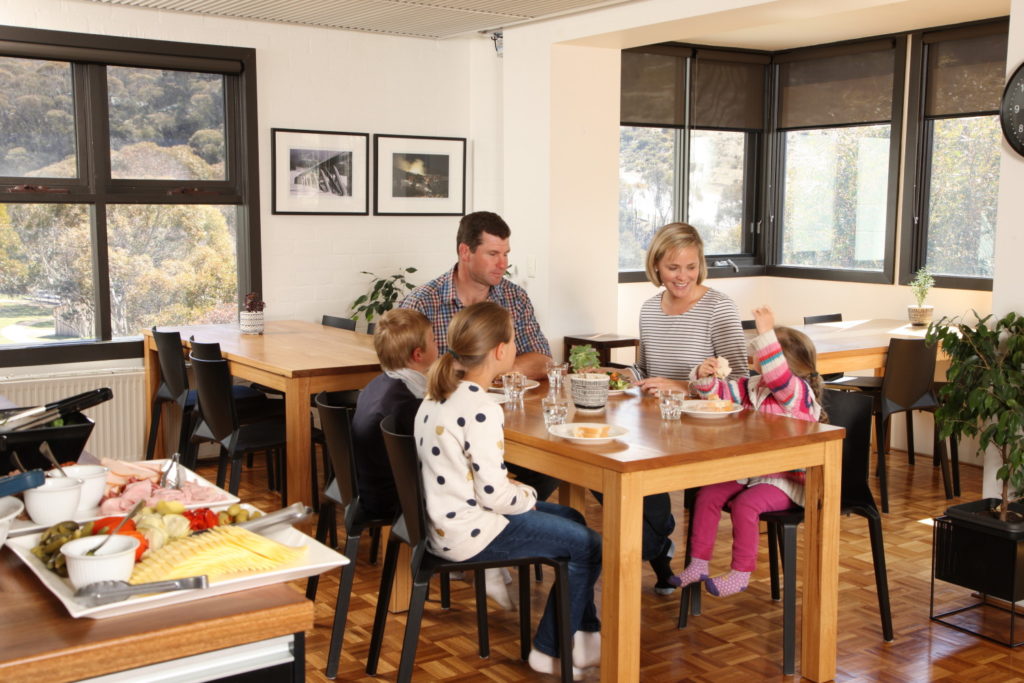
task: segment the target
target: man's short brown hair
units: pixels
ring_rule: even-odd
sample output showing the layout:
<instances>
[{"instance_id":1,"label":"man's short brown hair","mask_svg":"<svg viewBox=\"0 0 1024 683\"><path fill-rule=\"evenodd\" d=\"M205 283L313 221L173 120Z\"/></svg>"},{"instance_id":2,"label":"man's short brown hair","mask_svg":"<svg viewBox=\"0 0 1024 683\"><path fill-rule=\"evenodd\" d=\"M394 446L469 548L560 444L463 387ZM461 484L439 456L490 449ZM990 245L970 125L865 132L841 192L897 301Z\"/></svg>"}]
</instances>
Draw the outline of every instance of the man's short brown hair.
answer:
<instances>
[{"instance_id":1,"label":"man's short brown hair","mask_svg":"<svg viewBox=\"0 0 1024 683\"><path fill-rule=\"evenodd\" d=\"M431 323L422 312L412 309L393 309L384 313L377 323L373 337L373 342L381 367L385 370L397 370L408 366L413 351L417 348L425 349L428 343L428 336L432 329Z\"/></svg>"},{"instance_id":2,"label":"man's short brown hair","mask_svg":"<svg viewBox=\"0 0 1024 683\"><path fill-rule=\"evenodd\" d=\"M511 233L510 229L504 220L496 213L485 211L478 211L466 215L461 219L457 235L457 247L462 244L466 244L473 253L482 242L482 234L485 232L501 239L508 239Z\"/></svg>"}]
</instances>

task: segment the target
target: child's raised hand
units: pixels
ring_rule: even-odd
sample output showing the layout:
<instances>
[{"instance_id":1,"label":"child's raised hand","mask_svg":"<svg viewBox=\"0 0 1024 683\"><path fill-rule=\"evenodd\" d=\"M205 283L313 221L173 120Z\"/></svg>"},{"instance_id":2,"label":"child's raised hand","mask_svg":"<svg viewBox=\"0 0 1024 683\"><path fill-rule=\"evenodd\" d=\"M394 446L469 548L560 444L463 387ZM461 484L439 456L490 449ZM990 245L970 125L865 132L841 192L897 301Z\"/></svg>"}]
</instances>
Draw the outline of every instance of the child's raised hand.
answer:
<instances>
[{"instance_id":1,"label":"child's raised hand","mask_svg":"<svg viewBox=\"0 0 1024 683\"><path fill-rule=\"evenodd\" d=\"M774 314L770 307L766 306L762 306L753 310L753 314L757 333L762 334L774 328L775 324Z\"/></svg>"},{"instance_id":2,"label":"child's raised hand","mask_svg":"<svg viewBox=\"0 0 1024 683\"><path fill-rule=\"evenodd\" d=\"M715 375L718 367L718 359L715 357L709 357L697 368L697 377L702 378Z\"/></svg>"}]
</instances>

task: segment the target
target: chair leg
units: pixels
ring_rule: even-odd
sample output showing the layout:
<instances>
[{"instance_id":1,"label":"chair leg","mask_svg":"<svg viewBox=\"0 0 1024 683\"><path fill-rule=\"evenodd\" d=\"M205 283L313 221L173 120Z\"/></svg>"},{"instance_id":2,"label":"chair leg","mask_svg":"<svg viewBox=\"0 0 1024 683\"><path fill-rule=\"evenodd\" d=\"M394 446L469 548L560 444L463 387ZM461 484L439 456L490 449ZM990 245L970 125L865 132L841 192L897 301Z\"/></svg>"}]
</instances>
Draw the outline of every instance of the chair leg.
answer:
<instances>
[{"instance_id":1,"label":"chair leg","mask_svg":"<svg viewBox=\"0 0 1024 683\"><path fill-rule=\"evenodd\" d=\"M522 565L518 566L519 602L520 647L521 659L525 661L528 659L531 647L530 641L531 625L530 613L531 609L530 600L530 594L529 567Z\"/></svg>"},{"instance_id":2,"label":"chair leg","mask_svg":"<svg viewBox=\"0 0 1024 683\"><path fill-rule=\"evenodd\" d=\"M906 423L908 458L908 465L915 465L914 431L913 428L913 410L908 410L905 414Z\"/></svg>"},{"instance_id":3,"label":"chair leg","mask_svg":"<svg viewBox=\"0 0 1024 683\"><path fill-rule=\"evenodd\" d=\"M443 609L450 609L451 605L450 573L446 571L441 574L440 581L440 604Z\"/></svg>"},{"instance_id":4,"label":"chair leg","mask_svg":"<svg viewBox=\"0 0 1024 683\"><path fill-rule=\"evenodd\" d=\"M954 494L952 477L950 469L950 464L945 441L939 439L939 433L937 428L934 433L933 446L933 450L938 455L945 497L948 500L952 499Z\"/></svg>"},{"instance_id":5,"label":"chair leg","mask_svg":"<svg viewBox=\"0 0 1024 683\"><path fill-rule=\"evenodd\" d=\"M949 437L949 444L951 459L951 463L953 482L953 492L955 497L960 497L961 493L960 484L960 474L959 463L958 442L955 436Z\"/></svg>"},{"instance_id":6,"label":"chair leg","mask_svg":"<svg viewBox=\"0 0 1024 683\"><path fill-rule=\"evenodd\" d=\"M400 662L397 677L398 683L406 683L411 681L416 652L426 596L428 582L424 580L418 581L414 580L408 612Z\"/></svg>"},{"instance_id":7,"label":"chair leg","mask_svg":"<svg viewBox=\"0 0 1024 683\"><path fill-rule=\"evenodd\" d=\"M779 590L779 556L778 547L779 543L778 524L774 522L767 522L768 540L771 599L778 602L781 598Z\"/></svg>"},{"instance_id":8,"label":"chair leg","mask_svg":"<svg viewBox=\"0 0 1024 683\"><path fill-rule=\"evenodd\" d=\"M217 478L216 480L217 486L223 489L225 486L227 475L227 468L228 464L226 460L223 456L223 448L219 458L218 465Z\"/></svg>"},{"instance_id":9,"label":"chair leg","mask_svg":"<svg viewBox=\"0 0 1024 683\"><path fill-rule=\"evenodd\" d=\"M310 468L312 485L310 495L311 493L312 507L315 509L319 507L319 480L316 447L316 443L311 438L310 445Z\"/></svg>"},{"instance_id":10,"label":"chair leg","mask_svg":"<svg viewBox=\"0 0 1024 683\"><path fill-rule=\"evenodd\" d=\"M543 581L543 564L539 562L534 564L534 573L535 581L539 583Z\"/></svg>"},{"instance_id":11,"label":"chair leg","mask_svg":"<svg viewBox=\"0 0 1024 683\"><path fill-rule=\"evenodd\" d=\"M181 423L179 431L179 435L177 451L184 458L187 452L190 436L194 427L193 423L195 418L194 411L182 408Z\"/></svg>"},{"instance_id":12,"label":"chair leg","mask_svg":"<svg viewBox=\"0 0 1024 683\"><path fill-rule=\"evenodd\" d=\"M333 623L326 670L326 676L331 679L336 678L347 620L347 615L355 571L356 563L353 561L343 567L340 579ZM348 530L348 537L345 550L346 557L355 558L358 553L358 548L362 529L357 530Z\"/></svg>"},{"instance_id":13,"label":"chair leg","mask_svg":"<svg viewBox=\"0 0 1024 683\"><path fill-rule=\"evenodd\" d=\"M876 510L871 509L857 512L867 519L869 529L877 593L884 642L892 642L894 638L887 578L887 568L885 559L881 520Z\"/></svg>"},{"instance_id":14,"label":"chair leg","mask_svg":"<svg viewBox=\"0 0 1024 683\"><path fill-rule=\"evenodd\" d=\"M381 527L376 527L371 530L371 543L369 551L369 561L371 565L376 565L378 560L381 532Z\"/></svg>"},{"instance_id":15,"label":"chair leg","mask_svg":"<svg viewBox=\"0 0 1024 683\"><path fill-rule=\"evenodd\" d=\"M151 423L147 441L146 456L147 461L153 459L155 453L155 449L162 405L165 401L154 400L152 404Z\"/></svg>"},{"instance_id":16,"label":"chair leg","mask_svg":"<svg viewBox=\"0 0 1024 683\"><path fill-rule=\"evenodd\" d=\"M327 526L329 542L331 548L338 548L337 522L337 517L336 506L329 501L325 501L325 506L327 509Z\"/></svg>"},{"instance_id":17,"label":"chair leg","mask_svg":"<svg viewBox=\"0 0 1024 683\"><path fill-rule=\"evenodd\" d=\"M784 585L783 606L784 617L783 642L783 675L792 675L795 670L795 632L796 610L796 579L797 525L782 524Z\"/></svg>"},{"instance_id":18,"label":"chair leg","mask_svg":"<svg viewBox=\"0 0 1024 683\"><path fill-rule=\"evenodd\" d=\"M888 424L888 419L876 415L877 464L882 512L889 513L889 508L888 489L886 459L886 436Z\"/></svg>"},{"instance_id":19,"label":"chair leg","mask_svg":"<svg viewBox=\"0 0 1024 683\"><path fill-rule=\"evenodd\" d=\"M330 512L328 506L333 507L333 503L327 503L319 508L318 513L318 520L315 535L316 540L322 543L327 538ZM319 575L315 574L308 579L307 583L306 598L315 602L316 595L318 588Z\"/></svg>"},{"instance_id":20,"label":"chair leg","mask_svg":"<svg viewBox=\"0 0 1024 683\"><path fill-rule=\"evenodd\" d=\"M569 569L567 560L562 560L558 562L554 589L556 593L556 621L559 639L559 654L561 669L561 676L563 683L569 683L573 682L572 643L572 635L570 621L570 602L568 580Z\"/></svg>"},{"instance_id":21,"label":"chair leg","mask_svg":"<svg viewBox=\"0 0 1024 683\"><path fill-rule=\"evenodd\" d=\"M386 549L384 563L382 570L378 599L367 658L366 673L372 676L376 675L379 658L386 626L387 613L393 586L395 572L397 567L398 553L400 541L391 536Z\"/></svg>"},{"instance_id":22,"label":"chair leg","mask_svg":"<svg viewBox=\"0 0 1024 683\"><path fill-rule=\"evenodd\" d=\"M474 583L476 602L476 609L479 647L479 654L481 658L485 658L489 657L489 635L487 619L487 607L486 584L485 574L483 569L476 569L474 572Z\"/></svg>"}]
</instances>

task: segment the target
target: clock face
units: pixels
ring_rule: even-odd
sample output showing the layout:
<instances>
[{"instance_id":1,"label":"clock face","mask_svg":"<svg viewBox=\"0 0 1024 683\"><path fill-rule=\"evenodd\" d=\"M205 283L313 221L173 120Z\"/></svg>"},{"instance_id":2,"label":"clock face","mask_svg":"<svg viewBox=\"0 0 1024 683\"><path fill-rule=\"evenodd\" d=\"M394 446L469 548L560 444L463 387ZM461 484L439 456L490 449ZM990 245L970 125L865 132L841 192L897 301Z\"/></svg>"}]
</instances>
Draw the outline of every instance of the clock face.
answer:
<instances>
[{"instance_id":1,"label":"clock face","mask_svg":"<svg viewBox=\"0 0 1024 683\"><path fill-rule=\"evenodd\" d=\"M1004 135L1011 146L1018 154L1024 155L1024 63L1016 69L1016 70L1009 80L1004 91L1000 112L1000 121Z\"/></svg>"}]
</instances>

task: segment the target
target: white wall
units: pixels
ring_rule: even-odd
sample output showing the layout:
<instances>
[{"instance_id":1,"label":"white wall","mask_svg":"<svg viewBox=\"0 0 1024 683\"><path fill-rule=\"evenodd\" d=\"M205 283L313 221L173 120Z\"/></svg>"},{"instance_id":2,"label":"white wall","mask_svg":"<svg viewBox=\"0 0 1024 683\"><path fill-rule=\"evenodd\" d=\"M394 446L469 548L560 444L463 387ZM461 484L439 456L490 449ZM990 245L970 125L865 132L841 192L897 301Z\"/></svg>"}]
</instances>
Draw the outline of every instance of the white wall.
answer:
<instances>
[{"instance_id":1,"label":"white wall","mask_svg":"<svg viewBox=\"0 0 1024 683\"><path fill-rule=\"evenodd\" d=\"M74 0L0 0L0 23L34 28L256 48L257 55L261 217L264 290L268 318L319 320L323 313L347 315L350 303L366 288L362 269L386 275L410 264L420 270L411 278L417 283L433 277L454 264L457 217L291 216L271 215L270 129L275 127L332 131L468 137L467 210L486 208L501 211L501 64L489 39L483 36L462 40L434 41L157 11Z\"/></svg>"}]
</instances>

